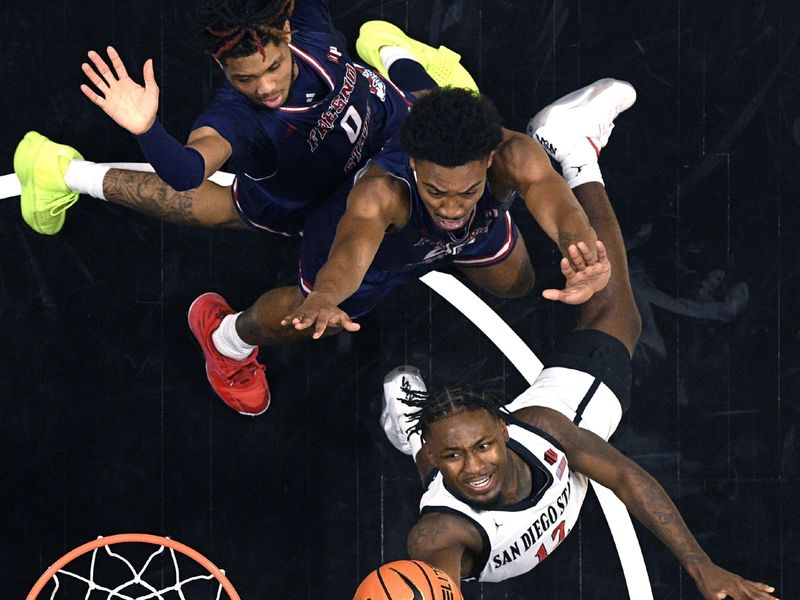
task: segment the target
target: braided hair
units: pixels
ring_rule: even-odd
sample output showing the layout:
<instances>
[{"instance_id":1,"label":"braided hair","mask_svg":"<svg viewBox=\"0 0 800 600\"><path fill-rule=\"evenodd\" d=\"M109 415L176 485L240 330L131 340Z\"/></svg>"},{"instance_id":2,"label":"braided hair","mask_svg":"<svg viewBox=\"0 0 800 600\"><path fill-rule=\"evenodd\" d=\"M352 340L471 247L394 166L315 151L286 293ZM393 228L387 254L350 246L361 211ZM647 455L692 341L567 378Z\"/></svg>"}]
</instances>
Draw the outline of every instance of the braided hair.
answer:
<instances>
[{"instance_id":1,"label":"braided hair","mask_svg":"<svg viewBox=\"0 0 800 600\"><path fill-rule=\"evenodd\" d=\"M288 34L282 27L293 11L295 0L207 0L196 9L193 20L199 47L210 54L218 61L223 62L228 58L247 56L259 52L264 58L266 45L270 43L278 44L286 39Z\"/></svg>"},{"instance_id":2,"label":"braided hair","mask_svg":"<svg viewBox=\"0 0 800 600\"><path fill-rule=\"evenodd\" d=\"M443 387L440 391L430 392L412 389L407 380L402 381L401 389L405 394L405 398L400 398L401 402L416 410L406 414L408 422L412 424L407 433L409 437L418 432L424 439L431 423L446 417L463 412L485 410L497 418L502 419L506 412L503 408L505 399L497 387L503 378L498 377L478 384L470 384L462 380Z\"/></svg>"}]
</instances>

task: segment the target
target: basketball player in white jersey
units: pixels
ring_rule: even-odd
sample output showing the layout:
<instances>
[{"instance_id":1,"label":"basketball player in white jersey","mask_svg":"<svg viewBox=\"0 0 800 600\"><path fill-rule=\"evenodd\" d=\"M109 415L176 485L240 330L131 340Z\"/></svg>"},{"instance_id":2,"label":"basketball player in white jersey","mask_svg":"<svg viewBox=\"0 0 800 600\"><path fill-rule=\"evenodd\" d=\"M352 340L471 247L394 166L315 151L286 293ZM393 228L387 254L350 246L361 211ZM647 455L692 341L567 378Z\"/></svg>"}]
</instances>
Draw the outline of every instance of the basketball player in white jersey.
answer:
<instances>
[{"instance_id":1,"label":"basketball player in white jersey","mask_svg":"<svg viewBox=\"0 0 800 600\"><path fill-rule=\"evenodd\" d=\"M382 424L392 444L415 459L426 489L420 503L421 516L408 535L409 556L446 571L454 580L471 579L496 583L532 570L551 553L574 527L591 478L614 491L632 513L674 553L706 599L771 599L774 588L763 583L749 581L714 564L693 537L670 498L654 478L607 443L629 402L631 375L630 360L642 326L630 286L622 236L603 184L596 158L613 125L602 113L616 87L592 84L551 104L532 119L528 130L561 165L563 173L605 247L612 269L608 286L584 304L577 328L560 341L553 358L531 387L502 410L490 393L458 384L429 395L417 369L408 366L395 369L385 379ZM563 260L561 269L567 277L581 277Z\"/></svg>"}]
</instances>

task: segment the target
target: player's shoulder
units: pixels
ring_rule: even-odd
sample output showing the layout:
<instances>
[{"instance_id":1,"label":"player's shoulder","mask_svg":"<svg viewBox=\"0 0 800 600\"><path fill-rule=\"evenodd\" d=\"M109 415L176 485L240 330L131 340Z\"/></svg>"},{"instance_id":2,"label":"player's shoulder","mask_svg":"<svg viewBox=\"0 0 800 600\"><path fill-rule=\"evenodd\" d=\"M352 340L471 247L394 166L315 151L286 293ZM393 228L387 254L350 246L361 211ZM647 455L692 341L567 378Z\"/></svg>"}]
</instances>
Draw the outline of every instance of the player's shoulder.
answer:
<instances>
[{"instance_id":1,"label":"player's shoulder","mask_svg":"<svg viewBox=\"0 0 800 600\"><path fill-rule=\"evenodd\" d=\"M420 518L410 531L408 537L407 542L409 553L414 556L422 556L431 555L448 548L458 547L477 553L482 550L484 541L483 537L473 521L452 511L442 512L432 509L426 509Z\"/></svg>"},{"instance_id":2,"label":"player's shoulder","mask_svg":"<svg viewBox=\"0 0 800 600\"><path fill-rule=\"evenodd\" d=\"M401 225L408 215L408 187L406 183L396 177L380 164L371 160L362 170L359 174L348 201L349 206L368 206L371 210L379 212L396 226Z\"/></svg>"},{"instance_id":3,"label":"player's shoulder","mask_svg":"<svg viewBox=\"0 0 800 600\"><path fill-rule=\"evenodd\" d=\"M541 161L546 161L549 165L549 159L537 142L525 134L509 129L503 128L503 138L495 153L493 166L504 167L505 169L522 168Z\"/></svg>"},{"instance_id":4,"label":"player's shoulder","mask_svg":"<svg viewBox=\"0 0 800 600\"><path fill-rule=\"evenodd\" d=\"M511 413L508 423L518 425L548 438L559 446L563 445L563 440L571 435L572 431L576 427L568 418L558 411L542 406L529 406Z\"/></svg>"}]
</instances>

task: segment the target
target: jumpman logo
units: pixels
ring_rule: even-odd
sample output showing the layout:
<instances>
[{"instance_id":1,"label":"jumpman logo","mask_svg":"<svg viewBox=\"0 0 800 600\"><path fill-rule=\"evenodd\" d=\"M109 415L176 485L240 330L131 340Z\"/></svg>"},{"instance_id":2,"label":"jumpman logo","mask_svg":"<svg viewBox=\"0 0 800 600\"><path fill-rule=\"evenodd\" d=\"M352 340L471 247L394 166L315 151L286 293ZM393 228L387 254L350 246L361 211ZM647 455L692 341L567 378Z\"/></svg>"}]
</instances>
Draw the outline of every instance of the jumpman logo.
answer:
<instances>
[{"instance_id":1,"label":"jumpman logo","mask_svg":"<svg viewBox=\"0 0 800 600\"><path fill-rule=\"evenodd\" d=\"M572 168L577 170L576 175L580 174L581 170L587 165L585 164L578 166L572 166L568 168Z\"/></svg>"},{"instance_id":2,"label":"jumpman logo","mask_svg":"<svg viewBox=\"0 0 800 600\"><path fill-rule=\"evenodd\" d=\"M496 532L500 530L499 529L504 525L502 523L498 523L494 518L493 521L493 522L496 528Z\"/></svg>"}]
</instances>

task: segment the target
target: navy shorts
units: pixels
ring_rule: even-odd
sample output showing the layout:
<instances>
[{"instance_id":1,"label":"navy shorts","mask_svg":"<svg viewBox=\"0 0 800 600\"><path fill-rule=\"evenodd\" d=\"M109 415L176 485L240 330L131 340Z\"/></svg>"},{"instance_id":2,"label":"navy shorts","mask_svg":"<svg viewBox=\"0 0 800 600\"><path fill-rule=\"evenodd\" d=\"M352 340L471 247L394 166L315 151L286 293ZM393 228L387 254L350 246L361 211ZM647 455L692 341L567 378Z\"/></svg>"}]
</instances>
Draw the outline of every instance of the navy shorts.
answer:
<instances>
[{"instance_id":1,"label":"navy shorts","mask_svg":"<svg viewBox=\"0 0 800 600\"><path fill-rule=\"evenodd\" d=\"M299 203L279 200L265 190L263 185L245 176L236 176L232 188L235 207L239 215L246 224L257 231L266 231L286 236L293 236L300 235L304 228L311 204Z\"/></svg>"}]
</instances>

